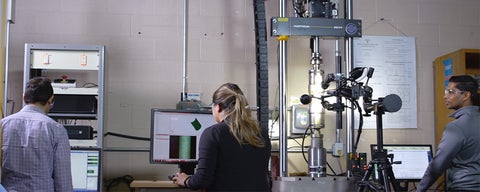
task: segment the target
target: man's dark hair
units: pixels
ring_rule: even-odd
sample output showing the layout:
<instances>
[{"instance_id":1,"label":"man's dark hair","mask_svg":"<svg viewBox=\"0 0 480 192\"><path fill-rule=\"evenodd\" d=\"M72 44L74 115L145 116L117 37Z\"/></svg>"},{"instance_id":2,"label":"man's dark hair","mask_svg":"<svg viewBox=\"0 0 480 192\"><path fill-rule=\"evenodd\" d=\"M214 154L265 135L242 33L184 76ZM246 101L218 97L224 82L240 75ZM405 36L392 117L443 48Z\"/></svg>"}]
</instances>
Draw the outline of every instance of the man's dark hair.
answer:
<instances>
[{"instance_id":1,"label":"man's dark hair","mask_svg":"<svg viewBox=\"0 0 480 192\"><path fill-rule=\"evenodd\" d=\"M37 103L37 102L43 105L47 104L48 99L53 95L53 89L51 85L51 80L47 78L43 77L35 77L31 79L30 79L26 85L26 87L24 95L24 100L26 104L30 104Z\"/></svg>"},{"instance_id":2,"label":"man's dark hair","mask_svg":"<svg viewBox=\"0 0 480 192\"><path fill-rule=\"evenodd\" d=\"M478 83L476 79L469 75L461 75L457 76L451 76L449 80L449 82L453 82L456 83L456 88L460 90L461 91L467 91L471 93L471 98L472 104L476 106L480 106L480 98L478 92Z\"/></svg>"}]
</instances>

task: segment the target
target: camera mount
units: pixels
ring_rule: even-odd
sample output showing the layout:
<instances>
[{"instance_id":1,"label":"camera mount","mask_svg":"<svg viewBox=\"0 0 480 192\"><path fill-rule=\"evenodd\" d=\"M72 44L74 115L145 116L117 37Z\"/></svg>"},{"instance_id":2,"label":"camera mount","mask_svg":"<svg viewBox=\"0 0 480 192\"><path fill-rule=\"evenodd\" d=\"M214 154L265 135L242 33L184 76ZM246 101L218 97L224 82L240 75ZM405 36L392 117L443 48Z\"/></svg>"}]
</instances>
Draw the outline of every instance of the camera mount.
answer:
<instances>
[{"instance_id":1,"label":"camera mount","mask_svg":"<svg viewBox=\"0 0 480 192\"><path fill-rule=\"evenodd\" d=\"M382 115L386 112L396 112L400 109L402 105L402 101L399 96L394 94L390 94L383 98L379 98L377 103L371 104L365 108L366 113L373 111L376 116L377 132L377 149L374 150L373 155L373 159L368 163L367 170L361 180L358 184L359 188L358 187L357 192L363 192L367 188L374 191L381 191L390 192L392 185L395 192L400 190L400 184L396 180L392 168L392 164L399 164L402 162L394 162L393 159L394 158L393 154L387 154L387 150L383 149L383 126ZM377 173L378 177L377 181L371 179L371 176L374 171L375 165L377 165Z\"/></svg>"}]
</instances>

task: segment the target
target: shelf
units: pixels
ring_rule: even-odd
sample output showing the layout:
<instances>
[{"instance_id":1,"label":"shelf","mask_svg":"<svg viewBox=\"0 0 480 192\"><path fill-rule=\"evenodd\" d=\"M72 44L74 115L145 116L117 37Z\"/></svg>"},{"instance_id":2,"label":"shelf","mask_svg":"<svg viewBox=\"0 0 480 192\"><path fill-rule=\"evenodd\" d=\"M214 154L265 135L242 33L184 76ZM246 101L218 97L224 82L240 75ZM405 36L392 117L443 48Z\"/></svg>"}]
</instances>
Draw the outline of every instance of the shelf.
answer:
<instances>
[{"instance_id":1,"label":"shelf","mask_svg":"<svg viewBox=\"0 0 480 192\"><path fill-rule=\"evenodd\" d=\"M148 146L147 148L143 147L106 147L105 146L104 151L117 152L150 152L150 148Z\"/></svg>"},{"instance_id":2,"label":"shelf","mask_svg":"<svg viewBox=\"0 0 480 192\"><path fill-rule=\"evenodd\" d=\"M98 95L98 88L55 88L54 86L54 94L58 94L73 95Z\"/></svg>"},{"instance_id":3,"label":"shelf","mask_svg":"<svg viewBox=\"0 0 480 192\"><path fill-rule=\"evenodd\" d=\"M66 113L48 113L47 115L52 118L55 119L80 119L93 120L97 119L97 114L84 114Z\"/></svg>"},{"instance_id":4,"label":"shelf","mask_svg":"<svg viewBox=\"0 0 480 192\"><path fill-rule=\"evenodd\" d=\"M69 142L70 142L70 146L73 148L78 147L87 147L96 148L97 146L97 141L95 139L89 140L82 140L70 139Z\"/></svg>"}]
</instances>

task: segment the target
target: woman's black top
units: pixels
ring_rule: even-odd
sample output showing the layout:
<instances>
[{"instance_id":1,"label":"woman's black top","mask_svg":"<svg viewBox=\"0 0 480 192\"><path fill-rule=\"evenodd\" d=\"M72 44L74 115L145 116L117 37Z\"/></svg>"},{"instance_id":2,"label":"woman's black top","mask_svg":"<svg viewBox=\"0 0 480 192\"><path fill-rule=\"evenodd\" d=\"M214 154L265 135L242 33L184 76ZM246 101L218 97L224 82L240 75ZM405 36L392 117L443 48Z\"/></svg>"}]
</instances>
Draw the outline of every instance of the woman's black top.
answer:
<instances>
[{"instance_id":1,"label":"woman's black top","mask_svg":"<svg viewBox=\"0 0 480 192\"><path fill-rule=\"evenodd\" d=\"M208 191L270 191L270 187L268 173L268 168L271 148L271 144L267 132L262 134L265 141L265 147L258 148L245 144L241 146L230 132L227 124L222 122L205 129L200 138L199 149L199 156L197 168L195 174L191 176L187 183L189 188L194 189L205 189Z\"/></svg>"}]
</instances>

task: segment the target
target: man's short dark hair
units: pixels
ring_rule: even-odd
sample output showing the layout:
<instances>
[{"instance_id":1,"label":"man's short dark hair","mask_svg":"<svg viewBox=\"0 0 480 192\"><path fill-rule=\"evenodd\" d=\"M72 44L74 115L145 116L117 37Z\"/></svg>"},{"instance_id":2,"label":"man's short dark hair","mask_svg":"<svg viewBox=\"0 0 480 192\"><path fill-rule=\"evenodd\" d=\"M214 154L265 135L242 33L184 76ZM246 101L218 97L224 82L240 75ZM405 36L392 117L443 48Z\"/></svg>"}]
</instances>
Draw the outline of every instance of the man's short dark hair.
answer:
<instances>
[{"instance_id":1,"label":"man's short dark hair","mask_svg":"<svg viewBox=\"0 0 480 192\"><path fill-rule=\"evenodd\" d=\"M453 82L456 83L456 88L460 90L461 91L466 91L471 93L471 100L473 105L479 106L480 104L480 98L478 92L478 82L476 79L469 75L460 75L456 76L451 76L449 80L449 82Z\"/></svg>"},{"instance_id":2,"label":"man's short dark hair","mask_svg":"<svg viewBox=\"0 0 480 192\"><path fill-rule=\"evenodd\" d=\"M28 104L39 103L43 105L47 104L48 99L53 95L53 88L51 85L51 80L47 78L43 77L35 77L31 79L30 79L26 85L26 88L24 94L24 102Z\"/></svg>"}]
</instances>

